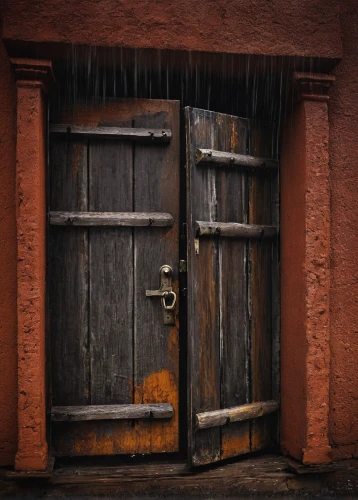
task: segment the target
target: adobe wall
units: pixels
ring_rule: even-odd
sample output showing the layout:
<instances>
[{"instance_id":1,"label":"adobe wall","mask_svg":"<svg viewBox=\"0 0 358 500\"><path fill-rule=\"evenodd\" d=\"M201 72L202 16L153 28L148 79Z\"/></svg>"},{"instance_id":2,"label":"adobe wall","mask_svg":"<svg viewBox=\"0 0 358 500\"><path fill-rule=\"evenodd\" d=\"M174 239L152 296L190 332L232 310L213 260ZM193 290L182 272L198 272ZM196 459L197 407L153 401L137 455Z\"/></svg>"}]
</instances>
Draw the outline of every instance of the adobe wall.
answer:
<instances>
[{"instance_id":1,"label":"adobe wall","mask_svg":"<svg viewBox=\"0 0 358 500\"><path fill-rule=\"evenodd\" d=\"M207 0L203 1L183 0L143 0L139 2L124 0L77 0L76 3L53 0L19 0L8 1L4 27L4 37L8 39L41 42L52 42L104 46L121 46L125 47L204 51L209 52L228 52L245 54L291 55L314 56L331 58L340 57L341 53L338 0Z\"/></svg>"},{"instance_id":2,"label":"adobe wall","mask_svg":"<svg viewBox=\"0 0 358 500\"><path fill-rule=\"evenodd\" d=\"M225 0L198 2L187 0L172 2L165 0L134 2L79 0L76 4L54 0L20 0L7 2L3 28L3 37L8 40L176 49L215 52L231 52L276 55L295 55L330 58L340 57L342 53L341 38L343 43L343 59L334 72L337 79L330 93L329 109L330 135L331 229L331 374L330 397L330 435L335 459L357 455L358 429L358 373L355 366L358 355L358 278L358 233L357 229L358 199L356 192L358 184L358 11L355 0L341 0L341 10L336 0L244 0L240 3L236 0ZM0 190L0 273L2 285L0 303L0 465L13 463L17 438L16 425L16 238L15 215L15 142L16 138L15 85L5 48L0 41ZM299 399L290 398L289 407L299 424L302 418ZM290 360L283 359L283 377ZM300 443L291 443L294 449Z\"/></svg>"},{"instance_id":3,"label":"adobe wall","mask_svg":"<svg viewBox=\"0 0 358 500\"><path fill-rule=\"evenodd\" d=\"M341 6L341 15L342 37L344 55L342 60L335 70L336 81L330 92L331 98L329 104L330 132L331 217L331 369L330 392L330 426L331 442L335 458L347 458L358 455L358 372L357 368L358 352L358 198L357 194L358 180L358 5L356 0L343 0Z\"/></svg>"}]
</instances>

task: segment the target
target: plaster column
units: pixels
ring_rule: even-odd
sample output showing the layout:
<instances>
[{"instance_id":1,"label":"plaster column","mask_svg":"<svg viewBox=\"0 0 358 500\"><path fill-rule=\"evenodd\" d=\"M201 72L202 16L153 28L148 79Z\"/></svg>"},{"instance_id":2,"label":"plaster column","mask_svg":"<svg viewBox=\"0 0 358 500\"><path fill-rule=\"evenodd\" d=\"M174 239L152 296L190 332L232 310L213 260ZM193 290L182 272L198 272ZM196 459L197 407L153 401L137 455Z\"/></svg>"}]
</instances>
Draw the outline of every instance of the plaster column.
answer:
<instances>
[{"instance_id":1,"label":"plaster column","mask_svg":"<svg viewBox=\"0 0 358 500\"><path fill-rule=\"evenodd\" d=\"M15 73L17 88L17 136L16 159L16 208L17 230L17 337L18 359L18 448L14 467L18 471L44 471L48 464L48 448L46 440L45 326L46 209L45 169L46 165L46 116L45 93L48 85L53 79L51 62L27 59L11 59Z\"/></svg>"},{"instance_id":2,"label":"plaster column","mask_svg":"<svg viewBox=\"0 0 358 500\"><path fill-rule=\"evenodd\" d=\"M330 288L330 199L328 146L329 142L328 107L328 90L335 77L327 75L302 73L296 73L294 77L299 96L299 102L287 120L284 129L281 162L281 387L281 444L283 451L307 464L327 463L331 461L331 448L329 444L329 426L330 318L329 296Z\"/></svg>"}]
</instances>

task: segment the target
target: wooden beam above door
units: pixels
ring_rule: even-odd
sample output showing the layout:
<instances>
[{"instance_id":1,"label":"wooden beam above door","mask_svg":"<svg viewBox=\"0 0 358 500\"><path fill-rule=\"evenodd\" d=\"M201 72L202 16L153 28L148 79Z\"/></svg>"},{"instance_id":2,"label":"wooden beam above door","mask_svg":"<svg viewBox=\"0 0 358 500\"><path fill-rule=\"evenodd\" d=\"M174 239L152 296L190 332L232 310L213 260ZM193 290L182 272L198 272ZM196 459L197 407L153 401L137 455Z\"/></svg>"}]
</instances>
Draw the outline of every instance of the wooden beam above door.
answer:
<instances>
[{"instance_id":1,"label":"wooden beam above door","mask_svg":"<svg viewBox=\"0 0 358 500\"><path fill-rule=\"evenodd\" d=\"M240 167L246 169L257 169L262 172L267 171L273 171L277 170L279 164L277 160L234 153L230 152L226 152L209 149L197 149L195 157L196 161L196 164L204 163L219 167Z\"/></svg>"},{"instance_id":2,"label":"wooden beam above door","mask_svg":"<svg viewBox=\"0 0 358 500\"><path fill-rule=\"evenodd\" d=\"M155 404L133 404L111 405L97 405L75 406L53 406L51 412L51 420L57 422L100 420L114 420L141 419L168 419L173 417L174 413L173 406L167 403L157 403Z\"/></svg>"},{"instance_id":3,"label":"wooden beam above door","mask_svg":"<svg viewBox=\"0 0 358 500\"><path fill-rule=\"evenodd\" d=\"M269 401L252 403L229 408L212 411L204 412L196 414L195 421L197 429L203 429L226 425L226 424L236 422L257 418L277 411L279 407L278 402L271 400Z\"/></svg>"},{"instance_id":4,"label":"wooden beam above door","mask_svg":"<svg viewBox=\"0 0 358 500\"><path fill-rule=\"evenodd\" d=\"M138 141L166 143L170 142L172 135L171 129L137 128L109 127L104 127L98 126L94 127L70 125L64 124L54 124L50 126L50 134L57 134L79 135L92 136L100 136L104 138L121 139Z\"/></svg>"},{"instance_id":5,"label":"wooden beam above door","mask_svg":"<svg viewBox=\"0 0 358 500\"><path fill-rule=\"evenodd\" d=\"M148 226L153 227L172 227L174 223L174 218L170 213L152 212L69 212L51 211L49 214L51 225L64 226L115 226L138 227Z\"/></svg>"},{"instance_id":6,"label":"wooden beam above door","mask_svg":"<svg viewBox=\"0 0 358 500\"><path fill-rule=\"evenodd\" d=\"M277 233L277 228L274 226L265 225L245 224L230 222L225 223L221 222L207 221L196 221L196 232L197 236L222 236L226 237L266 239L274 237Z\"/></svg>"}]
</instances>

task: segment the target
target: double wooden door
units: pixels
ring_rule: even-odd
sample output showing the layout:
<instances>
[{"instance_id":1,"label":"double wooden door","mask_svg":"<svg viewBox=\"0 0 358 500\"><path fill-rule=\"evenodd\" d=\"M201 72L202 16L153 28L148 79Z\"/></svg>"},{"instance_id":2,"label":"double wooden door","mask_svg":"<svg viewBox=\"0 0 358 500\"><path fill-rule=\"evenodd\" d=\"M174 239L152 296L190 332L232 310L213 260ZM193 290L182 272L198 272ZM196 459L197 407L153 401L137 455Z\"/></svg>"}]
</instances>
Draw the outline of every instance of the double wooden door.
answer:
<instances>
[{"instance_id":1,"label":"double wooden door","mask_svg":"<svg viewBox=\"0 0 358 500\"><path fill-rule=\"evenodd\" d=\"M179 451L179 398L179 387L188 394L186 411L190 461L192 465L200 465L270 446L276 441L277 428L275 415L278 405L278 364L277 161L272 160L275 142L271 126L231 116L190 108L185 109L186 134L187 292L180 298L187 300L188 322L179 328L179 229L179 178L180 110L179 101L119 100L102 106L79 105L64 112L51 129L49 176L48 314L49 322L51 444L53 453L60 456L163 453ZM188 357L179 368L179 334Z\"/></svg>"}]
</instances>

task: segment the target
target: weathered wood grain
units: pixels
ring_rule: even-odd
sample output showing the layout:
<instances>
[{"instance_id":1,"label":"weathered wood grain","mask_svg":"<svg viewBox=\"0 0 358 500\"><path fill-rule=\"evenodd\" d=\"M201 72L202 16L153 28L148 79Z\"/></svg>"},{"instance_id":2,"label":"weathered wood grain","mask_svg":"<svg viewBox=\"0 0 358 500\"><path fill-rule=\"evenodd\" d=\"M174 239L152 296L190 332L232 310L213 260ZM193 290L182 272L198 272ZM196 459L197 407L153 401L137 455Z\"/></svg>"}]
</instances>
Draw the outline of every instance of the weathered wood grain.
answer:
<instances>
[{"instance_id":1,"label":"weathered wood grain","mask_svg":"<svg viewBox=\"0 0 358 500\"><path fill-rule=\"evenodd\" d=\"M245 154L237 154L233 152L226 152L207 149L198 149L196 152L196 163L211 164L220 167L240 167L248 169L257 169L262 172L278 169L278 161L266 158L263 158L252 156Z\"/></svg>"},{"instance_id":2,"label":"weathered wood grain","mask_svg":"<svg viewBox=\"0 0 358 500\"><path fill-rule=\"evenodd\" d=\"M91 227L89 235L89 282L90 304L89 324L90 336L90 364L91 368L90 391L91 404L133 403L133 394L131 388L133 376L133 250L133 230L129 227L119 229L111 227ZM133 214L121 213L133 209L133 144L123 143L115 143L105 138L95 138L90 139L89 146L89 210L94 211L85 214L83 222L103 222L102 213L111 210L110 218L113 223L128 224ZM113 220L116 216L114 212L118 212L118 218Z\"/></svg>"},{"instance_id":3,"label":"weathered wood grain","mask_svg":"<svg viewBox=\"0 0 358 500\"><path fill-rule=\"evenodd\" d=\"M90 115L87 107L76 106L63 117L64 124L71 119L78 125L123 126L125 119L130 127L145 128L146 124L156 130L172 130L172 138L166 146L138 141L115 141L105 135L53 134L53 140L89 142L89 147L86 151L88 182L76 186L77 191L88 193L86 206L55 207L54 211L97 212L127 213L132 223L138 213L148 216L142 227L101 227L61 227L51 226L51 231L57 231L63 234L84 232L88 234L86 256L88 260L85 287L86 296L90 303L86 310L86 346L85 357L89 371L87 378L87 401L60 401L58 405L87 404L168 404L173 406L173 415L171 419L108 420L52 422L52 453L57 456L68 456L130 454L177 451L179 414L178 401L179 374L178 357L178 321L175 326L163 326L163 312L161 302L145 296L145 290L159 286L159 268L166 262L174 268L173 288L178 293L177 277L179 226L179 103L167 101L128 100L92 107ZM156 214L164 214L165 222L154 231L148 231L154 211L157 224ZM73 362L72 375L78 369ZM70 191L75 200L78 193Z\"/></svg>"},{"instance_id":4,"label":"weathered wood grain","mask_svg":"<svg viewBox=\"0 0 358 500\"><path fill-rule=\"evenodd\" d=\"M195 436L189 437L193 465L198 465L263 448L271 444L272 422L254 423L239 418L231 420L229 426L222 424L227 421L225 412L221 414L214 395L210 406L192 412L207 392L219 394L214 382L219 380L220 409L271 399L272 369L272 292L277 289L272 285L272 246L278 235L278 218L271 218L271 183L273 178L277 179L278 160L265 160L272 157L272 150L265 146L272 143L273 134L270 128L264 129L255 121L188 108L186 112L187 128L188 240L188 271L190 279L188 288L189 312L189 378L191 384L189 398L190 414L202 414L212 410L220 428L208 426L196 429ZM219 451L213 452L218 443L213 438L215 429L220 431ZM200 238L199 252L195 252L194 240ZM199 274L202 262L205 262L205 276ZM250 415L261 415L258 405ZM219 361L211 353L214 344ZM271 175L259 175L269 170ZM205 244L211 242L210 252ZM216 168L238 166L244 168ZM205 212L210 215L202 217Z\"/></svg>"},{"instance_id":5,"label":"weathered wood grain","mask_svg":"<svg viewBox=\"0 0 358 500\"><path fill-rule=\"evenodd\" d=\"M89 402L89 376L88 301L88 229L84 228L69 229L51 227L49 233L49 245L48 249L49 267L48 285L49 303L49 333L51 337L51 358L52 402L56 405L82 405ZM51 163L50 176L50 209L55 211L66 210L88 210L88 201L87 142L85 138L71 139L64 137L52 141L50 152Z\"/></svg>"},{"instance_id":6,"label":"weathered wood grain","mask_svg":"<svg viewBox=\"0 0 358 500\"><path fill-rule=\"evenodd\" d=\"M173 417L174 411L171 404L140 404L106 405L69 406L53 406L51 412L51 420L55 422L101 420L114 420L143 419L169 419Z\"/></svg>"},{"instance_id":7,"label":"weathered wood grain","mask_svg":"<svg viewBox=\"0 0 358 500\"><path fill-rule=\"evenodd\" d=\"M262 239L273 238L277 233L277 228L274 226L270 226L250 224L245 224L230 222L218 222L196 221L197 236L217 236L237 238L257 238Z\"/></svg>"},{"instance_id":8,"label":"weathered wood grain","mask_svg":"<svg viewBox=\"0 0 358 500\"><path fill-rule=\"evenodd\" d=\"M197 496L236 498L242 496L257 496L258 492L277 496L277 492L289 492L287 481L296 476L293 472L287 472L287 464L284 457L272 455L266 455L227 463L223 467L203 468L199 471L188 468L184 461L178 463L172 460L134 463L132 458L121 464L102 464L64 465L60 464L55 468L51 481L46 487L46 495L51 496L77 495L118 496L119 491L121 495L145 497L149 495L154 496L175 496L182 498ZM41 483L38 490L39 494L43 494L45 486Z\"/></svg>"},{"instance_id":9,"label":"weathered wood grain","mask_svg":"<svg viewBox=\"0 0 358 500\"><path fill-rule=\"evenodd\" d=\"M249 381L248 336L249 329L247 287L248 274L247 263L247 252L248 242L244 239L221 238L219 244L220 307L221 367L221 408L227 408L244 404L249 402ZM248 218L247 172L241 169L217 169L218 219L227 222L233 220L246 223ZM216 119L218 130L218 142L220 149L245 154L247 145L247 120L226 115L218 114ZM221 459L227 458L250 451L250 423L244 421L221 428Z\"/></svg>"},{"instance_id":10,"label":"weathered wood grain","mask_svg":"<svg viewBox=\"0 0 358 500\"><path fill-rule=\"evenodd\" d=\"M198 256L195 252L194 243L196 236L195 220L217 220L216 169L212 168L199 169L196 165L195 154L197 148L210 148L217 149L217 129L214 114L208 111L186 108L187 172L187 213L188 235L188 340L188 378L189 384L188 404L189 424L188 433L190 454L189 459L192 465L202 465L220 460L220 428L207 429L194 434L195 424L193 420L196 413L220 408L220 326L219 303L219 274L218 262L219 254L218 241L214 239L203 239L200 243L200 250Z\"/></svg>"},{"instance_id":11,"label":"weathered wood grain","mask_svg":"<svg viewBox=\"0 0 358 500\"><path fill-rule=\"evenodd\" d=\"M163 309L160 298L146 296L146 289L159 289L159 270L165 263L173 268L172 287L178 298L179 226L179 103L174 101L151 101L151 113L144 113L139 107L134 112L133 127L139 127L171 129L173 133L171 141L167 148L149 146L139 143L135 145L133 166L134 192L134 210L138 212L170 212L174 221L171 228L157 228L154 232L144 228L134 228L134 328L133 332L134 352L134 377L133 386L135 403L169 403L173 405L175 416L170 421L149 423L142 420L136 427L138 437L142 442L143 452L174 452L179 450L179 410L178 401L179 397L178 330L178 300L175 307L176 325L165 325Z\"/></svg>"},{"instance_id":12,"label":"weathered wood grain","mask_svg":"<svg viewBox=\"0 0 358 500\"><path fill-rule=\"evenodd\" d=\"M197 429L202 429L219 426L223 426L230 423L253 419L272 413L276 412L279 406L276 401L271 400L271 401L251 403L235 407L197 414L195 418Z\"/></svg>"},{"instance_id":13,"label":"weathered wood grain","mask_svg":"<svg viewBox=\"0 0 358 500\"><path fill-rule=\"evenodd\" d=\"M54 124L50 126L50 134L60 134L94 136L102 136L103 138L120 139L161 143L166 143L170 142L172 135L172 131L168 129L156 129L125 127L121 127L111 126L107 127L99 126L94 127L63 124Z\"/></svg>"},{"instance_id":14,"label":"weathered wood grain","mask_svg":"<svg viewBox=\"0 0 358 500\"><path fill-rule=\"evenodd\" d=\"M257 401L273 399L272 390L272 265L272 242L251 240L250 245L251 275L250 282L251 328L252 401ZM272 192L271 188L272 178L251 174L249 184L249 222L253 224L272 224ZM271 125L252 120L250 127L249 153L253 155L266 156L273 156L275 145L275 135ZM274 418L269 416L252 423L251 438L251 449L254 451L272 447L275 442Z\"/></svg>"},{"instance_id":15,"label":"weathered wood grain","mask_svg":"<svg viewBox=\"0 0 358 500\"><path fill-rule=\"evenodd\" d=\"M131 227L145 226L154 227L171 227L174 223L174 219L170 213L144 212L140 213L132 212L56 212L50 211L50 224L60 226L113 226L118 227L122 226ZM117 186L112 178L110 181L112 186Z\"/></svg>"}]
</instances>

